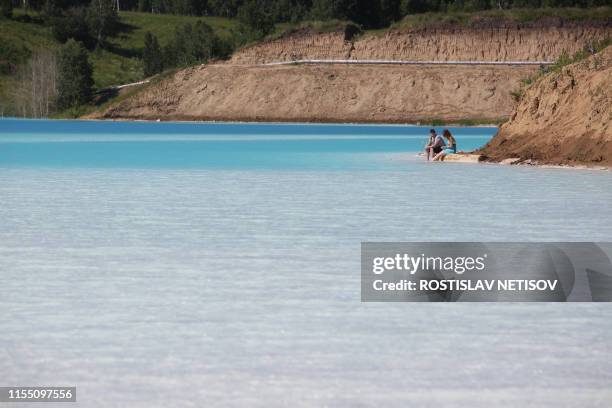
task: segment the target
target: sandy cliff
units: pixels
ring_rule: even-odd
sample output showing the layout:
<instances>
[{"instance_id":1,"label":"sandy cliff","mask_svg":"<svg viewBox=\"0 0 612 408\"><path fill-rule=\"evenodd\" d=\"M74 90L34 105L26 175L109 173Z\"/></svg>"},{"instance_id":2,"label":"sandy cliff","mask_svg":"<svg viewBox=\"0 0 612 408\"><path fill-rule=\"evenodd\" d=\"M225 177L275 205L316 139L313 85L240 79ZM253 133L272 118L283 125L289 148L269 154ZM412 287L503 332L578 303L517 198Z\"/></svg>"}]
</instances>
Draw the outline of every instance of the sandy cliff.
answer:
<instances>
[{"instance_id":1,"label":"sandy cliff","mask_svg":"<svg viewBox=\"0 0 612 408\"><path fill-rule=\"evenodd\" d=\"M382 37L369 37L355 43L351 58L356 59L426 60L493 61L553 61L564 52L571 54L575 53L594 41L600 41L610 35L611 29L601 27L578 26L574 27L514 28L453 29L427 30L412 32L391 32Z\"/></svg>"},{"instance_id":2,"label":"sandy cliff","mask_svg":"<svg viewBox=\"0 0 612 408\"><path fill-rule=\"evenodd\" d=\"M481 27L462 27L454 26L409 30L399 30L391 31L381 36L366 36L351 40L342 32L316 34L308 31L300 31L276 40L266 42L242 49L235 53L230 61L235 64L258 64L279 61L287 61L303 59L340 59L367 60L371 59L433 61L554 61L564 52L572 54L593 43L612 36L612 26L610 22L586 23L579 24L560 21L549 21L525 26L489 23Z\"/></svg>"},{"instance_id":3,"label":"sandy cliff","mask_svg":"<svg viewBox=\"0 0 612 408\"><path fill-rule=\"evenodd\" d=\"M89 117L106 118L266 121L381 122L414 122L435 119L445 121L480 120L497 122L508 117L514 108L511 92L520 88L521 80L535 74L539 66L431 66L331 65L309 66L261 66L260 63L304 59L353 59L514 61L554 60L563 52L571 53L612 34L610 22L606 20L592 23L569 23L565 21L552 21L521 25L487 21L471 27L450 26L416 30L392 31L380 36L353 37L345 32L316 34L306 29L238 51L230 61L185 69L146 87L136 94Z\"/></svg>"},{"instance_id":4,"label":"sandy cliff","mask_svg":"<svg viewBox=\"0 0 612 408\"><path fill-rule=\"evenodd\" d=\"M586 164L612 166L612 46L585 60L565 67L559 72L546 75L530 86L508 122L501 126L500 131L482 151L490 160L498 161L510 158L519 158L543 163L560 164Z\"/></svg>"},{"instance_id":5,"label":"sandy cliff","mask_svg":"<svg viewBox=\"0 0 612 408\"><path fill-rule=\"evenodd\" d=\"M314 33L307 30L302 30L279 39L256 44L239 50L235 52L229 62L233 64L247 64L249 65L283 61L291 61L303 59L349 59L353 47L351 41L346 40L345 32L318 33Z\"/></svg>"},{"instance_id":6,"label":"sandy cliff","mask_svg":"<svg viewBox=\"0 0 612 408\"><path fill-rule=\"evenodd\" d=\"M533 73L534 67L395 66L303 66L248 67L221 64L195 67L183 70L129 98L91 116L98 118L176 119L197 120L358 122L411 122L427 119L454 121L467 118L498 120L509 115L513 105L510 92L521 79Z\"/></svg>"}]
</instances>

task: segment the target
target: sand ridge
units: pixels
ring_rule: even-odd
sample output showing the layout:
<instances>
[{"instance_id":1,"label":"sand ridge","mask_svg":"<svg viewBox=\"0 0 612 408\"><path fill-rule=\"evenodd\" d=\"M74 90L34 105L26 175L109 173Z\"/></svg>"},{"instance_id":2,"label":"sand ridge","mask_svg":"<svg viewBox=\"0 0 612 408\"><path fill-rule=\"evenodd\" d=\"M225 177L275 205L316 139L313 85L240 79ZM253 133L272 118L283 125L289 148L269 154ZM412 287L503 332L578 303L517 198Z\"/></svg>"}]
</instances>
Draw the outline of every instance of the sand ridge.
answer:
<instances>
[{"instance_id":1,"label":"sand ridge","mask_svg":"<svg viewBox=\"0 0 612 408\"><path fill-rule=\"evenodd\" d=\"M537 72L538 66L490 66L482 67L460 66L376 66L312 65L264 67L219 64L200 66L184 69L101 112L97 112L89 117L113 119L163 119L254 121L356 122L365 123L405 123L436 119L449 122L470 118L494 122L509 116L514 104L510 92L518 86L520 80Z\"/></svg>"},{"instance_id":2,"label":"sand ridge","mask_svg":"<svg viewBox=\"0 0 612 408\"><path fill-rule=\"evenodd\" d=\"M544 76L529 87L521 101L513 112L509 121L503 124L496 136L481 152L488 160L499 161L516 158L518 163L526 161L549 164L590 164L596 166L612 166L612 47L607 47L603 51L584 60L567 66L556 72Z\"/></svg>"}]
</instances>

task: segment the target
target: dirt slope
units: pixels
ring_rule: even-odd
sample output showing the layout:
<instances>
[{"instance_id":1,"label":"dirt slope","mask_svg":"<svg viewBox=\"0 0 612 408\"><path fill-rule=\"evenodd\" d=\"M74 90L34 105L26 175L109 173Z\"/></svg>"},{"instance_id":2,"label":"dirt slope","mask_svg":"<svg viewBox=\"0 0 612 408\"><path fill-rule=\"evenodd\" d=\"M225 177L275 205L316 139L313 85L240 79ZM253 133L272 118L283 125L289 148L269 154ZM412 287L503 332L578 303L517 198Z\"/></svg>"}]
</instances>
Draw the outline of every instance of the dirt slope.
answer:
<instances>
[{"instance_id":1,"label":"dirt slope","mask_svg":"<svg viewBox=\"0 0 612 408\"><path fill-rule=\"evenodd\" d=\"M514 105L509 92L517 87L520 79L533 74L535 67L399 66L300 66L248 67L220 64L194 67L180 71L158 83L150 86L133 96L89 117L98 118L176 119L197 120L361 122L412 122L428 119L451 121L469 118L498 120L509 115Z\"/></svg>"},{"instance_id":2,"label":"dirt slope","mask_svg":"<svg viewBox=\"0 0 612 408\"><path fill-rule=\"evenodd\" d=\"M582 49L593 41L599 41L612 34L612 29L600 27L571 27L525 28L487 28L479 30L458 29L426 30L419 32L391 32L382 37L369 37L355 43L351 58L356 59L426 60L435 60L446 61L450 60L493 61L554 61L564 52L572 54Z\"/></svg>"},{"instance_id":3,"label":"dirt slope","mask_svg":"<svg viewBox=\"0 0 612 408\"><path fill-rule=\"evenodd\" d=\"M564 67L560 72L547 75L530 86L508 122L502 125L498 134L482 151L490 160L499 161L504 159L517 157L526 160L530 159L541 163L562 164L586 164L612 166L612 46L583 61Z\"/></svg>"},{"instance_id":4,"label":"dirt slope","mask_svg":"<svg viewBox=\"0 0 612 408\"><path fill-rule=\"evenodd\" d=\"M250 46L237 51L233 55L230 61L233 64L249 64L249 65L283 61L290 61L302 59L349 59L352 48L352 43L345 40L345 34L342 32L320 33L314 33L307 31L301 31L280 39L268 41Z\"/></svg>"},{"instance_id":5,"label":"dirt slope","mask_svg":"<svg viewBox=\"0 0 612 408\"><path fill-rule=\"evenodd\" d=\"M571 53L612 34L611 23L606 20L588 23L572 23L565 21L548 21L530 25L522 25L485 21L476 27L440 26L433 29L393 31L377 37L371 36L356 39L344 32L316 34L308 29L237 51L229 62L184 69L101 112L94 113L89 117L112 118L264 121L383 122L412 122L436 119L444 121L477 120L499 121L508 118L515 106L510 93L519 88L521 80L532 75L538 70L537 66L372 66L356 65L286 66L260 67L259 63L305 59L353 59L509 61L555 60L563 51Z\"/></svg>"},{"instance_id":6,"label":"dirt slope","mask_svg":"<svg viewBox=\"0 0 612 408\"><path fill-rule=\"evenodd\" d=\"M503 25L471 28L447 27L413 30L391 31L381 36L368 36L347 42L343 32L317 34L305 31L301 31L280 39L266 42L242 49L235 53L230 61L235 64L256 64L279 61L288 61L300 59L385 59L389 60L442 61L456 60L465 61L554 61L564 52L572 54L593 43L612 36L612 27L609 22L574 24L563 22L549 22L534 26Z\"/></svg>"}]
</instances>

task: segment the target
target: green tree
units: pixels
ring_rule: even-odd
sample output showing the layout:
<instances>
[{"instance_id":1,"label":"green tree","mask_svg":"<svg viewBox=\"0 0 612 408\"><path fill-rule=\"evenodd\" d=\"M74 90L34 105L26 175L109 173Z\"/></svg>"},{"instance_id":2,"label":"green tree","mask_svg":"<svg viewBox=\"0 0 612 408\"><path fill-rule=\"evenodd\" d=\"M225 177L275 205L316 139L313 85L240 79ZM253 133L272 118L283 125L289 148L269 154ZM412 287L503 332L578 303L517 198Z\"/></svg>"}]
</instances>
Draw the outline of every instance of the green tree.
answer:
<instances>
[{"instance_id":1,"label":"green tree","mask_svg":"<svg viewBox=\"0 0 612 408\"><path fill-rule=\"evenodd\" d=\"M151 0L139 0L138 5L138 10L142 12L151 12L152 10L151 4Z\"/></svg>"},{"instance_id":2,"label":"green tree","mask_svg":"<svg viewBox=\"0 0 612 408\"><path fill-rule=\"evenodd\" d=\"M466 0L464 3L464 10L468 11L472 11L485 10L490 8L490 5L489 0Z\"/></svg>"},{"instance_id":3,"label":"green tree","mask_svg":"<svg viewBox=\"0 0 612 408\"><path fill-rule=\"evenodd\" d=\"M388 25L393 22L399 20L401 16L400 8L401 2L400 0L381 0L381 23L384 25Z\"/></svg>"},{"instance_id":4,"label":"green tree","mask_svg":"<svg viewBox=\"0 0 612 408\"><path fill-rule=\"evenodd\" d=\"M413 14L424 13L430 11L438 11L439 3L437 2L425 0L403 0L401 4L401 13L405 15L408 14ZM463 0L454 0L450 2L452 3L456 10L463 10Z\"/></svg>"},{"instance_id":5,"label":"green tree","mask_svg":"<svg viewBox=\"0 0 612 408\"><path fill-rule=\"evenodd\" d=\"M211 14L218 16L227 17L235 17L242 2L241 0L208 0L207 7Z\"/></svg>"},{"instance_id":6,"label":"green tree","mask_svg":"<svg viewBox=\"0 0 612 408\"><path fill-rule=\"evenodd\" d=\"M147 77L154 75L162 71L163 67L162 58L162 53L156 36L152 35L149 31L145 35L143 57L144 72L144 76Z\"/></svg>"},{"instance_id":7,"label":"green tree","mask_svg":"<svg viewBox=\"0 0 612 408\"><path fill-rule=\"evenodd\" d=\"M272 2L272 15L275 22L297 22L303 19L308 13L311 3L303 0L276 0Z\"/></svg>"},{"instance_id":8,"label":"green tree","mask_svg":"<svg viewBox=\"0 0 612 408\"><path fill-rule=\"evenodd\" d=\"M252 39L259 39L272 32L275 26L272 11L272 5L270 0L248 0L238 9L238 18L244 29L249 32Z\"/></svg>"},{"instance_id":9,"label":"green tree","mask_svg":"<svg viewBox=\"0 0 612 408\"><path fill-rule=\"evenodd\" d=\"M381 27L381 4L380 0L345 0L345 3L352 7L352 12L347 15L347 18L361 25L366 28L377 28Z\"/></svg>"},{"instance_id":10,"label":"green tree","mask_svg":"<svg viewBox=\"0 0 612 408\"><path fill-rule=\"evenodd\" d=\"M95 45L95 41L90 34L90 30L87 21L87 10L83 7L76 7L61 11L57 10L57 14L51 14L46 16L47 24L51 27L51 31L54 37L59 41L63 43L71 38L83 43L86 46L90 48Z\"/></svg>"},{"instance_id":11,"label":"green tree","mask_svg":"<svg viewBox=\"0 0 612 408\"><path fill-rule=\"evenodd\" d=\"M232 48L227 42L219 38L211 27L202 21L197 21L195 25L187 24L182 27L177 27L175 31L175 36L173 40L163 48L163 67L167 68L172 67L193 65L199 63L206 63L212 58L224 58L231 54Z\"/></svg>"},{"instance_id":12,"label":"green tree","mask_svg":"<svg viewBox=\"0 0 612 408\"><path fill-rule=\"evenodd\" d=\"M188 15L195 15L199 16L203 14L207 6L207 0L173 0L172 5L173 13L177 14Z\"/></svg>"},{"instance_id":13,"label":"green tree","mask_svg":"<svg viewBox=\"0 0 612 408\"><path fill-rule=\"evenodd\" d=\"M0 12L3 17L8 18L12 18L13 8L12 0L0 0Z\"/></svg>"},{"instance_id":14,"label":"green tree","mask_svg":"<svg viewBox=\"0 0 612 408\"><path fill-rule=\"evenodd\" d=\"M515 8L536 8L541 7L541 1L539 0L513 0L512 3L512 7Z\"/></svg>"},{"instance_id":15,"label":"green tree","mask_svg":"<svg viewBox=\"0 0 612 408\"><path fill-rule=\"evenodd\" d=\"M58 91L57 106L61 109L65 109L79 106L87 103L91 100L93 83L92 74L92 67L88 60L87 52L84 46L80 43L70 38L60 49L57 58L57 87Z\"/></svg>"},{"instance_id":16,"label":"green tree","mask_svg":"<svg viewBox=\"0 0 612 408\"><path fill-rule=\"evenodd\" d=\"M117 30L118 16L115 7L115 0L92 0L87 10L87 22L91 35L96 40L96 45L101 46L108 35L112 35Z\"/></svg>"},{"instance_id":17,"label":"green tree","mask_svg":"<svg viewBox=\"0 0 612 408\"><path fill-rule=\"evenodd\" d=\"M335 10L333 1L329 0L313 0L311 11L311 17L316 20L325 20L334 18L334 14Z\"/></svg>"}]
</instances>

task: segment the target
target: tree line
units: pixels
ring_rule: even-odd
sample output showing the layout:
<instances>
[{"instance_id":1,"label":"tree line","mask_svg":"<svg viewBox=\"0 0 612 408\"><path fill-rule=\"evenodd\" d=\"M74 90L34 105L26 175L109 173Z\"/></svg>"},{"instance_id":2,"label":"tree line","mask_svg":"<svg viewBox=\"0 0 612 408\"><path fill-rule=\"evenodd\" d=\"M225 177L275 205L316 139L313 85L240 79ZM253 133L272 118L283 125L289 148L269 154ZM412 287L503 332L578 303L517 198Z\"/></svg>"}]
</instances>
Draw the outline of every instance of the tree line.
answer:
<instances>
[{"instance_id":1,"label":"tree line","mask_svg":"<svg viewBox=\"0 0 612 408\"><path fill-rule=\"evenodd\" d=\"M89 61L87 48L81 43L71 38L56 51L40 50L33 53L27 62L17 69L15 85L12 93L15 113L24 117L47 117L55 112L75 109L90 103L94 94L93 67ZM188 24L176 29L174 41L161 48L156 37L146 32L143 55L143 69L145 78L157 74L168 68L180 67L203 63L220 56L227 56L230 51L226 44L215 35L211 27L199 20L194 26Z\"/></svg>"},{"instance_id":2,"label":"tree line","mask_svg":"<svg viewBox=\"0 0 612 408\"><path fill-rule=\"evenodd\" d=\"M121 0L0 0L0 14L5 18L11 18L13 14L13 8L18 6L27 11L31 10L39 12L40 18L45 26L49 27L54 37L59 41L63 43L72 38L82 43L89 49L104 45L107 38L117 33L119 20L117 12L117 6ZM22 19L31 19L27 13Z\"/></svg>"},{"instance_id":3,"label":"tree line","mask_svg":"<svg viewBox=\"0 0 612 408\"><path fill-rule=\"evenodd\" d=\"M19 69L15 88L13 89L15 110L18 115L25 117L47 117L55 112L76 108L90 102L93 94L93 70L88 58L88 53L84 46L72 38L56 51L41 50L34 52L28 62Z\"/></svg>"},{"instance_id":4,"label":"tree line","mask_svg":"<svg viewBox=\"0 0 612 408\"><path fill-rule=\"evenodd\" d=\"M529 8L552 7L579 7L583 8L610 5L612 0L0 0L0 10L4 16L9 15L13 6L19 6L45 12L47 22L54 27L59 38L69 36L76 38L77 34L84 43L100 43L108 33L112 32L116 19L116 11L124 10L199 16L215 16L237 18L253 31L268 33L276 23L336 19L353 21L365 28L381 28L410 14L430 12L461 11L475 11L491 9Z\"/></svg>"},{"instance_id":5,"label":"tree line","mask_svg":"<svg viewBox=\"0 0 612 408\"><path fill-rule=\"evenodd\" d=\"M39 11L45 24L50 27L55 38L63 43L71 37L83 43L89 49L104 45L107 38L120 30L118 10L135 10L152 13L165 13L198 16L217 16L235 18L241 23L233 41L239 44L258 39L270 33L278 23L295 23L307 20L346 20L354 22L366 29L385 27L407 15L429 12L470 11L497 9L555 7L580 7L584 8L610 5L612 0L0 0L0 14L10 18L13 6Z\"/></svg>"},{"instance_id":6,"label":"tree line","mask_svg":"<svg viewBox=\"0 0 612 408\"><path fill-rule=\"evenodd\" d=\"M177 27L172 40L163 46L151 32L145 35L142 55L144 76L149 77L167 69L205 63L212 59L228 57L235 46L259 39L270 33L278 22L298 22L304 20L348 20L358 23L365 29L386 26L408 14L436 11L503 9L518 7L590 7L610 4L610 0L0 0L0 18L12 18L14 5L29 10L38 10L42 22L49 27L55 38L64 44L57 53L46 51L34 52L26 63L19 65L15 61L26 61L25 50L0 40L0 74L17 74L19 80L15 95L15 105L23 116L47 116L54 111L74 108L90 102L93 94L92 67L87 58L88 50L106 46L108 37L116 35L120 29L118 10L139 10L154 13L168 13L198 15L211 15L237 18L240 24L231 39L223 39L217 36L212 28L202 21Z\"/></svg>"},{"instance_id":7,"label":"tree line","mask_svg":"<svg viewBox=\"0 0 612 408\"><path fill-rule=\"evenodd\" d=\"M161 72L166 69L178 67L183 67L207 62L212 59L225 58L231 54L233 47L230 41L222 39L216 35L212 27L202 21L197 21L194 25L186 24L175 29L174 37L166 46L161 47L157 38L149 32L145 34L143 54L143 66L144 76L148 77Z\"/></svg>"}]
</instances>

